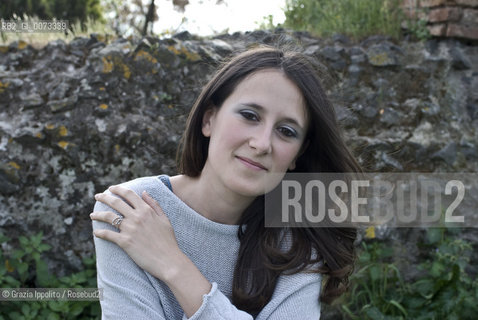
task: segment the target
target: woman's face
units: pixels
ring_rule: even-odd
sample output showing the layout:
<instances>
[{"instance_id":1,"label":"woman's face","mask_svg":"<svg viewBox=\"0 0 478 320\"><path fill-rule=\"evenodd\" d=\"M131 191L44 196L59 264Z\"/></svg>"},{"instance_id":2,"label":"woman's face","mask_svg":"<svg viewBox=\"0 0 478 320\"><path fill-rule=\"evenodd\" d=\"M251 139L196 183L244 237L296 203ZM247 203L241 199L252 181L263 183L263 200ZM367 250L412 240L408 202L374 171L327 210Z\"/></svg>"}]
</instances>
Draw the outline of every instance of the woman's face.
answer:
<instances>
[{"instance_id":1,"label":"woman's face","mask_svg":"<svg viewBox=\"0 0 478 320\"><path fill-rule=\"evenodd\" d=\"M253 73L240 82L232 93L219 108L215 107L207 111L203 118L202 131L205 137L210 137L207 161L202 172L211 183L217 183L230 190L245 196L257 196L272 190L281 180L288 169L294 169L296 159L306 136L308 124L303 96L297 86L279 70L273 69L267 69Z\"/></svg>"}]
</instances>

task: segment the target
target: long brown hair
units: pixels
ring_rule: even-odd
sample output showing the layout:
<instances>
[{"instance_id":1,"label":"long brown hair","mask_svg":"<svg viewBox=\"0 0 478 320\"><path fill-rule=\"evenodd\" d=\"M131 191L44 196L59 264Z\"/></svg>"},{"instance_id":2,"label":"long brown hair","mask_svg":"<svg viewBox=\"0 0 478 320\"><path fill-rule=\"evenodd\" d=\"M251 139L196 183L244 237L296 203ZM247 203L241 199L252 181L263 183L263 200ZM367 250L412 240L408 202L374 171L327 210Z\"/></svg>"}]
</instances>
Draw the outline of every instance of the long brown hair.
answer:
<instances>
[{"instance_id":1,"label":"long brown hair","mask_svg":"<svg viewBox=\"0 0 478 320\"><path fill-rule=\"evenodd\" d=\"M308 114L309 126L306 138L307 146L296 162L296 167L292 172L361 172L360 167L344 143L334 110L323 89L320 80L321 74L318 62L313 59L295 51L286 52L276 48L262 47L249 50L234 57L221 68L205 86L195 103L188 118L185 132L178 151L178 164L180 173L193 177L199 176L207 159L209 139L201 134L202 119L206 110L212 106L220 107L225 100L245 77L255 72L266 69L280 69L300 90L304 98ZM252 313L258 313L271 299L278 277L284 273L292 274L300 272L321 260L321 266L309 271L321 273L327 276L321 292L321 301L329 303L345 291L348 285L348 278L352 270L355 256L354 241L356 237L356 228L290 228L291 244L290 251L284 252L279 248L284 229L278 228L264 228L264 196L258 196L242 215L238 235L241 243L234 273L232 300L239 309ZM319 256L313 256L314 250Z\"/></svg>"}]
</instances>

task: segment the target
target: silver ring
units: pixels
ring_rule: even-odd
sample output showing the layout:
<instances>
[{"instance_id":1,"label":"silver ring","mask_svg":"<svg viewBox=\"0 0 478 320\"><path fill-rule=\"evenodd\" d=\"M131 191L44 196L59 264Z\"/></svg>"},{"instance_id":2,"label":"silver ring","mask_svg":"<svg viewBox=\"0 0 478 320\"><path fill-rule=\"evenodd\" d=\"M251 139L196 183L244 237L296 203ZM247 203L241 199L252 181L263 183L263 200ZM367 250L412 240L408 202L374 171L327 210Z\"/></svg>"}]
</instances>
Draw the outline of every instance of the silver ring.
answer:
<instances>
[{"instance_id":1,"label":"silver ring","mask_svg":"<svg viewBox=\"0 0 478 320\"><path fill-rule=\"evenodd\" d=\"M123 220L123 217L117 217L112 221L111 225L112 223L112 227L113 226L117 228L119 228Z\"/></svg>"}]
</instances>

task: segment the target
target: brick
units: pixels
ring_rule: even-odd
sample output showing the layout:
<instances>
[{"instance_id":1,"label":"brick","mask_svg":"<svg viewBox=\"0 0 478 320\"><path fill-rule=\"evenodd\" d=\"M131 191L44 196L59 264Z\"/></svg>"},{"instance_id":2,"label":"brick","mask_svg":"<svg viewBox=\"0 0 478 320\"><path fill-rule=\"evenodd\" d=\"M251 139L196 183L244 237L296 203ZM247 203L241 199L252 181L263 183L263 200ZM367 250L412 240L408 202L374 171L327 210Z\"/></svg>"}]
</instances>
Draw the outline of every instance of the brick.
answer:
<instances>
[{"instance_id":1,"label":"brick","mask_svg":"<svg viewBox=\"0 0 478 320\"><path fill-rule=\"evenodd\" d=\"M447 28L446 24L437 24L433 25L427 26L427 28L432 36L445 36L446 34Z\"/></svg>"},{"instance_id":2,"label":"brick","mask_svg":"<svg viewBox=\"0 0 478 320\"><path fill-rule=\"evenodd\" d=\"M403 9L403 11L407 18L410 19L414 20L415 19L420 19L428 20L428 16L426 12L424 10L408 9Z\"/></svg>"},{"instance_id":3,"label":"brick","mask_svg":"<svg viewBox=\"0 0 478 320\"><path fill-rule=\"evenodd\" d=\"M448 4L454 4L454 1L446 0L421 0L420 3L420 7L427 8L431 7L435 7L442 6Z\"/></svg>"},{"instance_id":4,"label":"brick","mask_svg":"<svg viewBox=\"0 0 478 320\"><path fill-rule=\"evenodd\" d=\"M443 8L431 9L428 15L428 21L432 23L437 22L454 21L458 21L461 19L462 15L462 10L461 8L453 7L447 7Z\"/></svg>"},{"instance_id":5,"label":"brick","mask_svg":"<svg viewBox=\"0 0 478 320\"><path fill-rule=\"evenodd\" d=\"M477 25L478 25L478 9L464 9L463 12L463 19L460 21L463 23L470 26Z\"/></svg>"},{"instance_id":6,"label":"brick","mask_svg":"<svg viewBox=\"0 0 478 320\"><path fill-rule=\"evenodd\" d=\"M404 3L407 1L415 1L413 0L405 0L403 4L401 8L403 12L407 18L412 19L416 17L417 13L416 6L412 4L410 5L408 3Z\"/></svg>"},{"instance_id":7,"label":"brick","mask_svg":"<svg viewBox=\"0 0 478 320\"><path fill-rule=\"evenodd\" d=\"M404 8L402 9L404 14L405 14L406 18L411 19L417 18L416 17L416 11L417 10L413 9Z\"/></svg>"},{"instance_id":8,"label":"brick","mask_svg":"<svg viewBox=\"0 0 478 320\"><path fill-rule=\"evenodd\" d=\"M402 0L401 5L402 8L417 8L419 0Z\"/></svg>"},{"instance_id":9,"label":"brick","mask_svg":"<svg viewBox=\"0 0 478 320\"><path fill-rule=\"evenodd\" d=\"M468 39L478 40L478 27L476 26L471 27L463 25L453 24L449 24L447 29L446 36L451 37L456 37Z\"/></svg>"},{"instance_id":10,"label":"brick","mask_svg":"<svg viewBox=\"0 0 478 320\"><path fill-rule=\"evenodd\" d=\"M416 7L418 3L418 0L402 0L402 4L401 2L402 7Z\"/></svg>"},{"instance_id":11,"label":"brick","mask_svg":"<svg viewBox=\"0 0 478 320\"><path fill-rule=\"evenodd\" d=\"M478 7L478 0L455 0L458 5L473 7Z\"/></svg>"},{"instance_id":12,"label":"brick","mask_svg":"<svg viewBox=\"0 0 478 320\"><path fill-rule=\"evenodd\" d=\"M419 8L419 1L421 0L402 0L401 5L402 10L407 14L407 12L415 12L416 9Z\"/></svg>"}]
</instances>

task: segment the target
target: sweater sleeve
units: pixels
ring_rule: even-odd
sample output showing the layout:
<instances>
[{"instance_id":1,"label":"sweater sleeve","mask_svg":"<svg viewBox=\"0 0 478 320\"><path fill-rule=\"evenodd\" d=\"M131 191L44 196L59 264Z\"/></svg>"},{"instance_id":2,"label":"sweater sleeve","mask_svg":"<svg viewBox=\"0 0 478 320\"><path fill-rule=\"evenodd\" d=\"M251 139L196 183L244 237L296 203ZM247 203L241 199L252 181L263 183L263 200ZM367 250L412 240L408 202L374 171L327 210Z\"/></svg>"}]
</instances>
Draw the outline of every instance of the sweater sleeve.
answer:
<instances>
[{"instance_id":1,"label":"sweater sleeve","mask_svg":"<svg viewBox=\"0 0 478 320\"><path fill-rule=\"evenodd\" d=\"M320 320L320 306L318 299L320 294L321 278L321 274L312 274L300 273L295 275L283 276L279 280L271 300L257 316L255 320L280 320L284 319L293 320ZM243 311L237 309L221 291L217 288L217 284L213 283L212 289L208 294L203 296L203 303L196 313L189 319L184 314L182 320L253 320L253 316Z\"/></svg>"},{"instance_id":2,"label":"sweater sleeve","mask_svg":"<svg viewBox=\"0 0 478 320\"><path fill-rule=\"evenodd\" d=\"M182 316L182 320L280 320L284 319L297 320L318 320L320 316L320 306L318 299L320 292L321 278L319 274L312 274L300 273L292 275L284 275L279 278L271 300L256 317L235 307L221 290L217 283L212 281L212 287L209 293L205 294L200 308L188 319L181 310L179 304L173 306L169 305L170 297L164 299L150 275L136 264L125 251L114 243L94 237L97 260L97 271L98 287L103 289L103 298L100 302L102 310L102 319L149 319L170 320L177 319ZM106 229L117 231L111 224L93 220L93 229ZM111 211L120 214L110 207L100 202L96 202L94 211ZM132 189L138 192L147 188L149 180L141 180L142 184L131 185ZM152 195L155 196L154 189L151 188ZM178 224L178 229L183 225ZM156 194L158 200L160 195Z\"/></svg>"},{"instance_id":3,"label":"sweater sleeve","mask_svg":"<svg viewBox=\"0 0 478 320\"><path fill-rule=\"evenodd\" d=\"M100 302L102 311L102 319L157 319L162 320L166 319L162 307L161 302L158 295L144 271L129 257L125 251L114 243L95 237L94 238L96 251L98 288L103 289L103 298ZM107 229L116 231L116 228L106 223L93 220L93 229ZM118 214L119 213L110 207L100 202L95 202L94 211L112 211Z\"/></svg>"}]
</instances>

